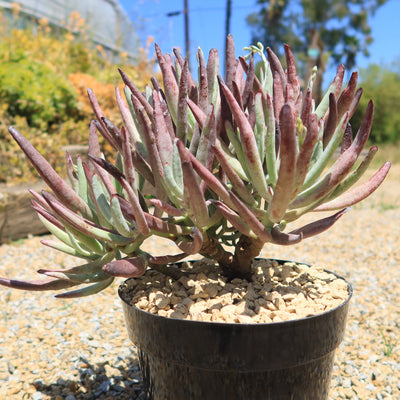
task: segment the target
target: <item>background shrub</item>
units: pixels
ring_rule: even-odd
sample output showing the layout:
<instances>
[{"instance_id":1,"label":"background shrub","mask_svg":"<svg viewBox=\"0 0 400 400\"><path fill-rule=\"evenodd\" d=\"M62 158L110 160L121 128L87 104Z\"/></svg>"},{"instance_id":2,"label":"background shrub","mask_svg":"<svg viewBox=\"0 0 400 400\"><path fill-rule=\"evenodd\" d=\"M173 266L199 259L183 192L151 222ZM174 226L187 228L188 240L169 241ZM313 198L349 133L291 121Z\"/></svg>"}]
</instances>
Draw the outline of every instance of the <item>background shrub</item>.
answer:
<instances>
[{"instance_id":1,"label":"background shrub","mask_svg":"<svg viewBox=\"0 0 400 400\"><path fill-rule=\"evenodd\" d=\"M11 21L7 20L0 14L0 182L24 182L39 178L15 142L11 140L7 130L9 125L13 125L24 134L55 167L58 172L63 172L64 160L64 146L71 144L86 144L90 119L94 117L86 94L89 87L94 91L106 115L118 126L121 122L114 94L114 85L122 83L116 67L121 67L142 90L145 86L153 73L154 58L149 58L149 49L152 41L150 37L144 48L139 50L138 58L133 64L128 62L127 54L121 52L118 65L111 61L101 46L93 47L86 32L84 19L75 12L71 14L64 30L53 31L45 18L38 21L35 33L27 29L15 29L18 24L19 12L16 8Z\"/></svg>"},{"instance_id":2,"label":"background shrub","mask_svg":"<svg viewBox=\"0 0 400 400\"><path fill-rule=\"evenodd\" d=\"M360 70L361 83L360 85L364 90L359 106L352 119L352 125L357 127L361 124L362 117L368 102L372 98L375 104L375 110L374 121L370 137L370 141L374 143L381 143L385 142L394 143L399 141L400 137L400 60L390 65L385 65L371 64L365 69Z\"/></svg>"}]
</instances>

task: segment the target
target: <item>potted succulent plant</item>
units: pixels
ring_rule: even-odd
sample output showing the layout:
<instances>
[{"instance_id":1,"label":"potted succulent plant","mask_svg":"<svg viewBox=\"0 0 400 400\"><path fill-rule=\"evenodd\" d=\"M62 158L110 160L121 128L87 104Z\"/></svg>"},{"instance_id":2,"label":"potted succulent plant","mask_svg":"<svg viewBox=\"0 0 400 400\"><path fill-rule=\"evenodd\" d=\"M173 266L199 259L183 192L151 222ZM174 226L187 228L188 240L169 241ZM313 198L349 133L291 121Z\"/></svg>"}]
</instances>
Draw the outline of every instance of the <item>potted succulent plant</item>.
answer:
<instances>
[{"instance_id":1,"label":"potted succulent plant","mask_svg":"<svg viewBox=\"0 0 400 400\"><path fill-rule=\"evenodd\" d=\"M373 118L373 102L369 103L359 130L354 136L349 123L363 91L357 88L357 74L353 72L347 86L342 90L345 69L341 65L321 104L315 104L311 94L315 76L301 85L290 48L285 45L286 71L274 53L260 44L249 47L249 56L236 59L232 35L227 37L225 80L218 75L219 64L217 50L211 50L206 65L202 51L198 50L198 83L190 74L187 62L175 48L175 61L156 46L156 52L163 79L163 86L154 78L144 94L120 71L125 87L125 100L117 87L116 94L124 125L116 127L103 113L93 91L87 91L96 117L90 124L88 162L66 156L69 184L64 181L30 143L12 126L9 131L53 192L32 193L32 204L41 220L59 241L43 240L44 244L82 259L82 264L70 269L38 270L49 279L29 282L0 278L0 284L13 288L31 290L56 290L73 288L55 297L70 298L98 293L112 283L115 277L130 278L121 285L120 292L130 337L137 346L148 399L327 399L334 350L342 340L351 287L344 279L319 268L271 260L257 261L264 244L290 245L328 229L353 205L371 194L383 181L390 167L387 161L368 181L353 187L366 170L377 150L375 145L357 162L369 136ZM143 250L144 242L153 235L165 238L180 250L175 254L155 255ZM314 312L295 313L298 298L320 301L332 283L341 294L329 293L330 305L314 306ZM332 215L285 232L286 226L307 213L340 210ZM99 145L99 133L116 153L112 162L104 158ZM205 257L207 263L176 263L195 253ZM256 69L254 55L262 58ZM207 309L196 308L203 301Z\"/></svg>"}]
</instances>

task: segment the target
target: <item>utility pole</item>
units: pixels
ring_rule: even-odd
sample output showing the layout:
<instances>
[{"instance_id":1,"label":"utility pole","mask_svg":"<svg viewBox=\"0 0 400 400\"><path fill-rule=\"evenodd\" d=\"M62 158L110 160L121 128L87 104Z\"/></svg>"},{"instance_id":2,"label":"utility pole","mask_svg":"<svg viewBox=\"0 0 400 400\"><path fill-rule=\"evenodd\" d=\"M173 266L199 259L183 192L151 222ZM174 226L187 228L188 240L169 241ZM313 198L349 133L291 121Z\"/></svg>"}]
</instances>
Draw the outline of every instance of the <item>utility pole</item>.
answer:
<instances>
[{"instance_id":1,"label":"utility pole","mask_svg":"<svg viewBox=\"0 0 400 400\"><path fill-rule=\"evenodd\" d=\"M184 15L184 23L185 43L185 49L186 57L188 61L189 68L190 70L190 48L189 29L189 9L188 0L184 0L184 11L183 9Z\"/></svg>"},{"instance_id":2,"label":"utility pole","mask_svg":"<svg viewBox=\"0 0 400 400\"><path fill-rule=\"evenodd\" d=\"M226 54L226 40L227 36L231 33L230 30L231 15L232 7L232 0L227 0L226 5L225 27L225 35L224 40L225 46L225 50L224 54ZM226 72L226 64L225 66L225 74Z\"/></svg>"}]
</instances>

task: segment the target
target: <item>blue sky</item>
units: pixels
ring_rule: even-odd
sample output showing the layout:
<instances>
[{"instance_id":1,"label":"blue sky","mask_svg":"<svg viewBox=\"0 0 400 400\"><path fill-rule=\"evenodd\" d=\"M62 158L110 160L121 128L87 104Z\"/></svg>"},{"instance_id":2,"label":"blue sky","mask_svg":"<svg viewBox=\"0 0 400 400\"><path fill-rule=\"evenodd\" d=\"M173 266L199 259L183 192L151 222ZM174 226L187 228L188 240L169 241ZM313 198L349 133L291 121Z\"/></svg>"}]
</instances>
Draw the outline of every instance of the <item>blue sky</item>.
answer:
<instances>
[{"instance_id":1,"label":"blue sky","mask_svg":"<svg viewBox=\"0 0 400 400\"><path fill-rule=\"evenodd\" d=\"M184 19L183 14L167 17L167 13L183 10L184 0L119 0L128 15L133 21L139 32L145 37L149 35L153 36L164 52L171 52L174 46L180 47L184 52ZM374 42L369 46L370 57L358 56L356 69L367 67L371 63L389 63L395 60L400 60L400 0L389 0L386 4L379 8L375 15L370 20ZM225 8L226 0L188 0L190 13L190 38L192 53L200 46L206 56L211 48L216 47L221 55L224 49L225 19ZM246 24L245 19L248 14L259 9L256 4L256 0L232 0L231 32L234 36L237 56L242 54L242 48L250 44L251 36L250 30Z\"/></svg>"}]
</instances>

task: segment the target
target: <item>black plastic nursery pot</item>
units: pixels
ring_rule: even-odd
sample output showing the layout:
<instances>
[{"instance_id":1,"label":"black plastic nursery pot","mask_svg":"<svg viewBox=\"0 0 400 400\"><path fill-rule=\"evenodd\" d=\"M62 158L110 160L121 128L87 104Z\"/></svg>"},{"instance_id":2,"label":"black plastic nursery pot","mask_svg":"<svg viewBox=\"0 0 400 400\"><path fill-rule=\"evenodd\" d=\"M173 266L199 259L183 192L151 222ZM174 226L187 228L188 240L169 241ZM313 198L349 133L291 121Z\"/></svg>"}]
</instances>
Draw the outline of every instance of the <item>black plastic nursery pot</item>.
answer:
<instances>
[{"instance_id":1,"label":"black plastic nursery pot","mask_svg":"<svg viewBox=\"0 0 400 400\"><path fill-rule=\"evenodd\" d=\"M144 387L148 400L311 400L327 400L335 351L343 339L347 314L352 293L351 285L347 283L349 296L340 306L315 316L294 320L274 323L244 324L209 322L176 319L159 316L139 309L129 304L120 291L127 328L130 339L137 346Z\"/></svg>"}]
</instances>

